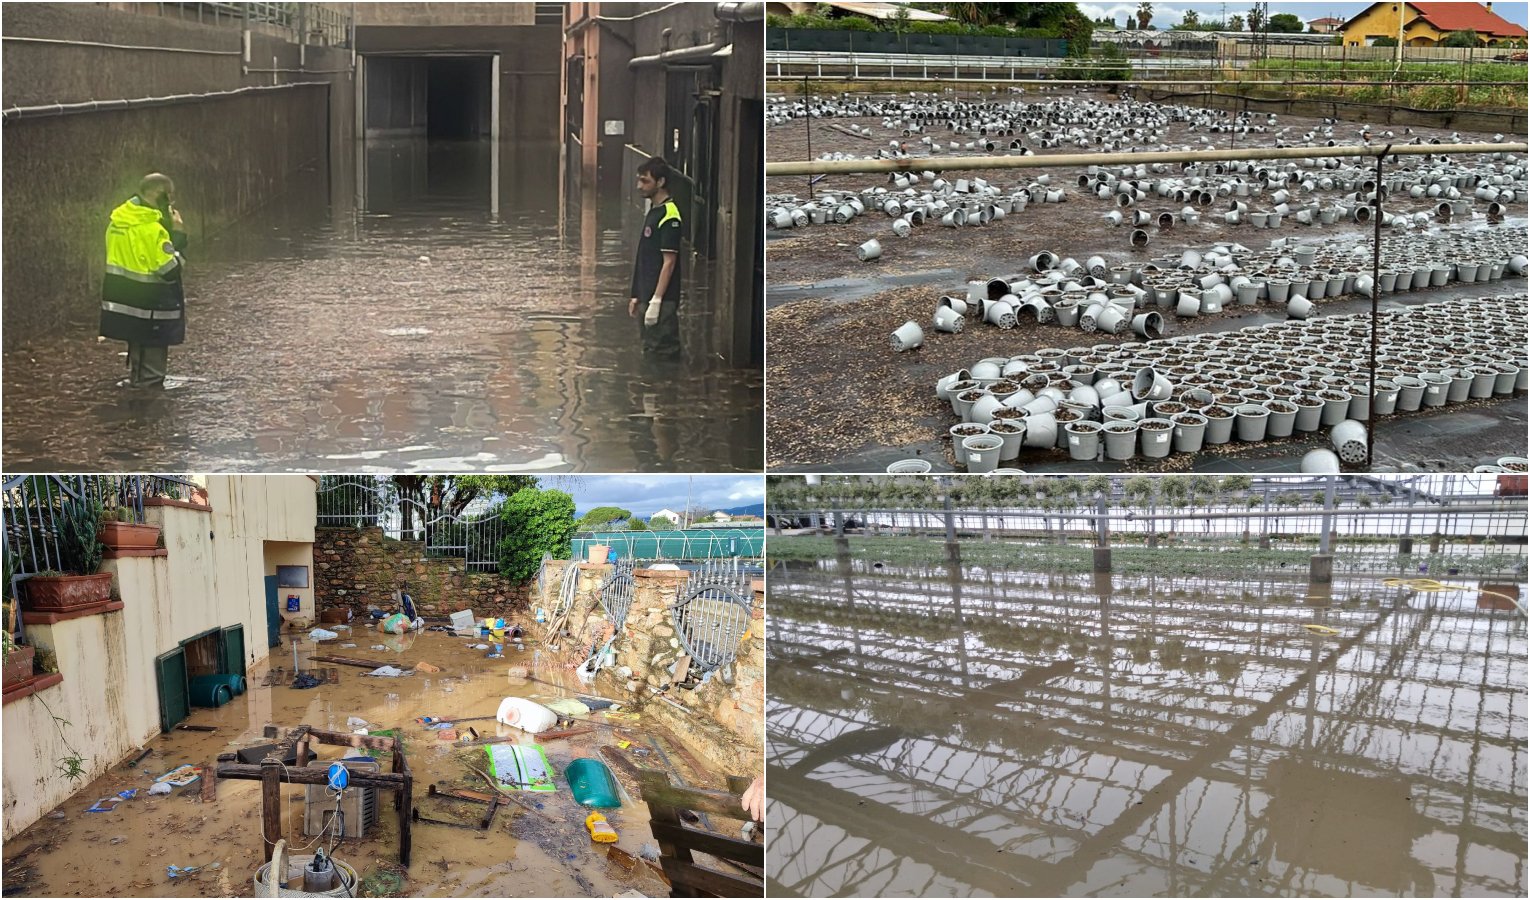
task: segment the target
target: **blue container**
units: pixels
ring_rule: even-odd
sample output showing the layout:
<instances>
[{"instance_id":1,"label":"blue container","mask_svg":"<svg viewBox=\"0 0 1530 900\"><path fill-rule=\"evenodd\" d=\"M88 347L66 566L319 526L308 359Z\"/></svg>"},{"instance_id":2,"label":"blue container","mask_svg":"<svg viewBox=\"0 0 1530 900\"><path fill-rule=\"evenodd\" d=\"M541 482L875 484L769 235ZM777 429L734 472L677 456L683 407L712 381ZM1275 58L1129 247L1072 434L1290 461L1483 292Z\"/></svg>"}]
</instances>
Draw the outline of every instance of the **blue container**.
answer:
<instances>
[{"instance_id":1,"label":"blue container","mask_svg":"<svg viewBox=\"0 0 1530 900\"><path fill-rule=\"evenodd\" d=\"M235 674L218 674L220 675L198 676L210 679L218 679L229 687L232 695L236 696L241 695L246 691L246 680L244 676Z\"/></svg>"},{"instance_id":2,"label":"blue container","mask_svg":"<svg viewBox=\"0 0 1530 900\"><path fill-rule=\"evenodd\" d=\"M571 762L565 773L576 801L583 806L593 808L613 808L621 806L619 789L609 769L603 761L590 758L578 758Z\"/></svg>"},{"instance_id":3,"label":"blue container","mask_svg":"<svg viewBox=\"0 0 1530 900\"><path fill-rule=\"evenodd\" d=\"M196 676L189 681L189 699L194 706L218 708L232 701L233 692L229 685L220 679L228 676Z\"/></svg>"}]
</instances>

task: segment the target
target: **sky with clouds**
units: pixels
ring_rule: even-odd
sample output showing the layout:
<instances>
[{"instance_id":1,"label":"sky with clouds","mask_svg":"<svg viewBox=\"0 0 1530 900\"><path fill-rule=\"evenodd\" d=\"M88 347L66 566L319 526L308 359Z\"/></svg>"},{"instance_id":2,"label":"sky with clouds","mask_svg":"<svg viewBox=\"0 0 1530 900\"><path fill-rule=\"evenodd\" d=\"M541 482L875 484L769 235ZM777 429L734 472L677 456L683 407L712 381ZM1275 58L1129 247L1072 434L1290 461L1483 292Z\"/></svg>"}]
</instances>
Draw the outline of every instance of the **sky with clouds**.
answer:
<instances>
[{"instance_id":1,"label":"sky with clouds","mask_svg":"<svg viewBox=\"0 0 1530 900\"><path fill-rule=\"evenodd\" d=\"M692 506L714 509L722 509L763 503L765 492L763 475L590 475L572 477L573 484L545 484L573 495L579 515L596 506L619 506L645 518L664 508L683 512L689 488Z\"/></svg>"},{"instance_id":2,"label":"sky with clouds","mask_svg":"<svg viewBox=\"0 0 1530 900\"><path fill-rule=\"evenodd\" d=\"M1200 19L1221 19L1225 8L1227 18L1238 14L1245 18L1254 4L1247 2L1182 2L1162 3L1154 2L1152 24L1161 29L1167 28L1181 21L1185 10L1194 9ZM1291 13L1305 21L1326 17L1345 19L1358 14L1371 4L1363 2L1270 2L1269 7L1271 14ZM1119 25L1127 14L1135 15L1138 3L1077 3L1079 9L1093 20L1108 15ZM1494 12L1508 21L1522 25L1530 25L1530 4L1515 0L1494 3Z\"/></svg>"}]
</instances>

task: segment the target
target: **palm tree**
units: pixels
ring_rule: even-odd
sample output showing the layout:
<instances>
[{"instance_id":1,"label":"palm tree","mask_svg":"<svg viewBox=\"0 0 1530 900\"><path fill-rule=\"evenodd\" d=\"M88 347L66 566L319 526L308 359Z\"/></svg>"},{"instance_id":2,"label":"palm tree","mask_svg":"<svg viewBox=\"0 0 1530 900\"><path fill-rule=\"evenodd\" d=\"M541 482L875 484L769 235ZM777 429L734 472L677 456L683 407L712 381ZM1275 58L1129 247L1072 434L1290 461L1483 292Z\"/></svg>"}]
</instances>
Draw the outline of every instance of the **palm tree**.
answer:
<instances>
[{"instance_id":1,"label":"palm tree","mask_svg":"<svg viewBox=\"0 0 1530 900\"><path fill-rule=\"evenodd\" d=\"M1153 7L1151 3L1147 2L1141 2L1136 10L1137 28L1141 30L1147 30L1150 26L1153 15Z\"/></svg>"}]
</instances>

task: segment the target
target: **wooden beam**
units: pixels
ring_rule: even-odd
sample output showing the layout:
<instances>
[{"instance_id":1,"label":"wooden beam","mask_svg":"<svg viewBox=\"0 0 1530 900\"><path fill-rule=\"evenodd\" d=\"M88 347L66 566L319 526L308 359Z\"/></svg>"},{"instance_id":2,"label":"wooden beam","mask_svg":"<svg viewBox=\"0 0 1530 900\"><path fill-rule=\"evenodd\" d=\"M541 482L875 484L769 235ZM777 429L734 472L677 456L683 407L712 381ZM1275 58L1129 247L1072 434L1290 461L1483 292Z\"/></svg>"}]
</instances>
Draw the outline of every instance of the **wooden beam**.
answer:
<instances>
[{"instance_id":1,"label":"wooden beam","mask_svg":"<svg viewBox=\"0 0 1530 900\"><path fill-rule=\"evenodd\" d=\"M763 897L763 883L730 875L705 866L693 863L680 865L677 860L663 859L665 873L670 880L673 888L671 896L695 896L697 892L719 897Z\"/></svg>"},{"instance_id":2,"label":"wooden beam","mask_svg":"<svg viewBox=\"0 0 1530 900\"><path fill-rule=\"evenodd\" d=\"M750 817L742 808L739 797L725 792L672 785L666 773L650 769L641 769L637 778L642 786L643 800L650 806L658 805L723 816L743 821L749 821Z\"/></svg>"},{"instance_id":3,"label":"wooden beam","mask_svg":"<svg viewBox=\"0 0 1530 900\"><path fill-rule=\"evenodd\" d=\"M353 772L349 773L349 782L352 787L370 787L393 791L402 791L411 779L407 776L394 773ZM272 766L276 771L280 781L294 784L319 785L328 784L327 768L307 767L300 768ZM266 780L265 767L257 764L219 763L216 772L216 777L240 780Z\"/></svg>"},{"instance_id":4,"label":"wooden beam","mask_svg":"<svg viewBox=\"0 0 1530 900\"><path fill-rule=\"evenodd\" d=\"M262 782L262 811L263 855L266 862L270 862L274 844L283 838L284 826L281 819L281 777L284 771L280 765L273 764L264 766L251 766L245 767L256 770L256 775Z\"/></svg>"},{"instance_id":5,"label":"wooden beam","mask_svg":"<svg viewBox=\"0 0 1530 900\"><path fill-rule=\"evenodd\" d=\"M651 826L655 839L664 839L723 859L755 866L764 866L764 845L701 830L654 821Z\"/></svg>"}]
</instances>

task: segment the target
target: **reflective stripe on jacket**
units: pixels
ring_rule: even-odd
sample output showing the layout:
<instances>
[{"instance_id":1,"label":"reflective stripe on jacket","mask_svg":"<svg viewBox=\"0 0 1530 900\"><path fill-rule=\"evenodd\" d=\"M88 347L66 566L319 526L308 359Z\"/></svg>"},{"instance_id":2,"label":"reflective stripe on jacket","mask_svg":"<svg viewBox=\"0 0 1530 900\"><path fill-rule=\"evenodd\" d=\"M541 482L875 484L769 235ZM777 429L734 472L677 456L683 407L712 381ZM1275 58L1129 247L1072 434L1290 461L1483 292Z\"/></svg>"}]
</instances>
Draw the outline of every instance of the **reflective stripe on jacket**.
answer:
<instances>
[{"instance_id":1,"label":"reflective stripe on jacket","mask_svg":"<svg viewBox=\"0 0 1530 900\"><path fill-rule=\"evenodd\" d=\"M180 280L182 260L158 209L144 205L134 198L114 209L106 232L106 259L102 293L100 333L105 337L150 346L168 346L184 341L184 307L182 286Z\"/></svg>"}]
</instances>

